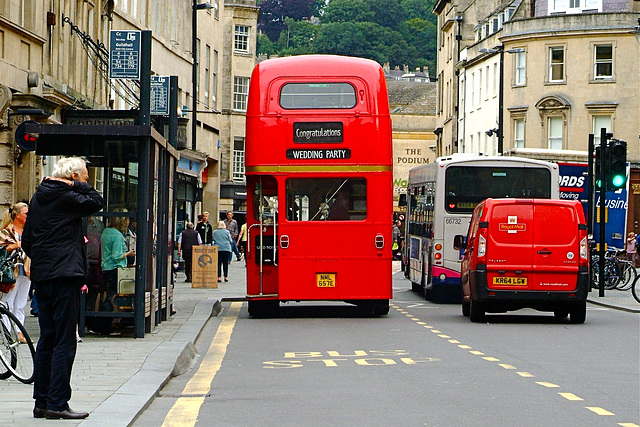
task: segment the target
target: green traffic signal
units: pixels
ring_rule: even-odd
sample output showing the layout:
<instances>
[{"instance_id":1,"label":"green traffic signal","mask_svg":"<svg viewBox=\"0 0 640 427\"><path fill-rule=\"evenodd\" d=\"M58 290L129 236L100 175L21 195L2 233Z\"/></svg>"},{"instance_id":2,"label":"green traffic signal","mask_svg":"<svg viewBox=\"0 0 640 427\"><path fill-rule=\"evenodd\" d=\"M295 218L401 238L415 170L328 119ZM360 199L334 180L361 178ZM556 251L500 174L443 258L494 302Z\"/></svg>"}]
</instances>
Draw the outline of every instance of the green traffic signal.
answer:
<instances>
[{"instance_id":1,"label":"green traffic signal","mask_svg":"<svg viewBox=\"0 0 640 427\"><path fill-rule=\"evenodd\" d=\"M621 140L611 139L608 148L608 160L610 164L609 170L610 172L608 176L609 178L610 189L614 191L624 187L626 184L627 178L626 174L627 150L627 143Z\"/></svg>"},{"instance_id":2,"label":"green traffic signal","mask_svg":"<svg viewBox=\"0 0 640 427\"><path fill-rule=\"evenodd\" d=\"M612 178L612 183L613 187L619 188L623 186L626 181L625 176L619 175L614 175Z\"/></svg>"}]
</instances>

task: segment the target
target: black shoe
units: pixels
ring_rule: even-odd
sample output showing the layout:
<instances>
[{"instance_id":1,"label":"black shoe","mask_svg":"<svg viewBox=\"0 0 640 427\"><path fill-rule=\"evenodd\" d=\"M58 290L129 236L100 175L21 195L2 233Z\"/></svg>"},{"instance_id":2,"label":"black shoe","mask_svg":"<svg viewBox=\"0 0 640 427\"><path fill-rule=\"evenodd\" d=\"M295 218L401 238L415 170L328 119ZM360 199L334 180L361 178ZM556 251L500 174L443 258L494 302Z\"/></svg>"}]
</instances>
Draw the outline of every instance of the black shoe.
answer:
<instances>
[{"instance_id":1,"label":"black shoe","mask_svg":"<svg viewBox=\"0 0 640 427\"><path fill-rule=\"evenodd\" d=\"M241 261L242 258L240 257L236 257L237 262L238 261Z\"/></svg>"},{"instance_id":2,"label":"black shoe","mask_svg":"<svg viewBox=\"0 0 640 427\"><path fill-rule=\"evenodd\" d=\"M71 408L67 408L67 409L60 411L46 410L46 419L83 419L88 417L90 413L84 412L74 412Z\"/></svg>"},{"instance_id":3,"label":"black shoe","mask_svg":"<svg viewBox=\"0 0 640 427\"><path fill-rule=\"evenodd\" d=\"M36 418L45 418L47 410L45 408L41 408L35 407L33 410L33 417Z\"/></svg>"}]
</instances>

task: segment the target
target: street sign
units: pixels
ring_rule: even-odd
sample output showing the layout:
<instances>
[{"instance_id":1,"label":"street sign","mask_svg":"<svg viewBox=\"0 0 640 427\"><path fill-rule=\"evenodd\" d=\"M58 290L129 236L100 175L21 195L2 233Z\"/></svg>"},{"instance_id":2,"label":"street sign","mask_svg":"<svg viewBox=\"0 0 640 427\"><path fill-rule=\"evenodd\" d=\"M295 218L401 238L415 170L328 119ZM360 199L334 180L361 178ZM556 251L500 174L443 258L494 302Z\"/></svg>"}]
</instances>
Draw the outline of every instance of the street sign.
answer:
<instances>
[{"instance_id":1,"label":"street sign","mask_svg":"<svg viewBox=\"0 0 640 427\"><path fill-rule=\"evenodd\" d=\"M140 62L141 40L141 31L110 30L109 76L113 79L140 79Z\"/></svg>"},{"instance_id":2,"label":"street sign","mask_svg":"<svg viewBox=\"0 0 640 427\"><path fill-rule=\"evenodd\" d=\"M155 76L151 76L151 101L150 106L151 115L169 115L169 87L170 80L169 76Z\"/></svg>"}]
</instances>

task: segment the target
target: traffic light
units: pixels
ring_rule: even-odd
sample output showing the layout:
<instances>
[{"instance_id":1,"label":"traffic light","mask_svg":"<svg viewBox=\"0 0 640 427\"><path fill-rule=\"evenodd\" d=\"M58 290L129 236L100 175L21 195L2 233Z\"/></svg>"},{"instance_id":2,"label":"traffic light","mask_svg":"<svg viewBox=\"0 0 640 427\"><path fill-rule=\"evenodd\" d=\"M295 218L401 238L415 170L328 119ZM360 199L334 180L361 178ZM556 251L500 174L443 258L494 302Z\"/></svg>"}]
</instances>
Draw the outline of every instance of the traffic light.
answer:
<instances>
[{"instance_id":1,"label":"traffic light","mask_svg":"<svg viewBox=\"0 0 640 427\"><path fill-rule=\"evenodd\" d=\"M596 178L595 181L595 186L597 190L601 189L603 181L605 183L610 182L610 163L609 159L610 157L608 149L608 146L606 150L602 145L595 147L595 161L594 174ZM604 175L602 172L602 164L604 161Z\"/></svg>"},{"instance_id":2,"label":"traffic light","mask_svg":"<svg viewBox=\"0 0 640 427\"><path fill-rule=\"evenodd\" d=\"M601 173L601 146L596 146L594 150L595 152L595 164L594 169L595 183L595 187L598 189L602 188L601 187L602 180Z\"/></svg>"},{"instance_id":3,"label":"traffic light","mask_svg":"<svg viewBox=\"0 0 640 427\"><path fill-rule=\"evenodd\" d=\"M607 176L608 189L614 191L625 187L627 179L626 173L627 151L627 145L626 141L611 139L609 142L607 151L608 153L609 173L605 176Z\"/></svg>"},{"instance_id":4,"label":"traffic light","mask_svg":"<svg viewBox=\"0 0 640 427\"><path fill-rule=\"evenodd\" d=\"M17 128L15 132L15 139L18 146L25 151L34 151L36 147L37 135L28 133L25 130L25 125L28 123L39 123L32 120L27 120L20 124Z\"/></svg>"}]
</instances>

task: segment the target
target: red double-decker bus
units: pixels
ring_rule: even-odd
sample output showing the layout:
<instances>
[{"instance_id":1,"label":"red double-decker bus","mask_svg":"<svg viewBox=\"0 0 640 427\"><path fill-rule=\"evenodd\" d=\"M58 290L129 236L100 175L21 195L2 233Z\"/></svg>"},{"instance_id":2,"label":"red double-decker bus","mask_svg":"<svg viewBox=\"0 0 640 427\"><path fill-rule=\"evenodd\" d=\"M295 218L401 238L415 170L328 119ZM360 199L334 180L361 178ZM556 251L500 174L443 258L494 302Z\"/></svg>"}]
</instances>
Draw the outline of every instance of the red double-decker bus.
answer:
<instances>
[{"instance_id":1,"label":"red double-decker bus","mask_svg":"<svg viewBox=\"0 0 640 427\"><path fill-rule=\"evenodd\" d=\"M251 316L268 315L279 307L280 301L347 301L375 314L387 314L391 297L392 159L391 128L386 85L382 68L375 62L367 59L324 55L307 55L267 60L258 64L252 73L248 98L245 155L247 187L247 297Z\"/></svg>"}]
</instances>

